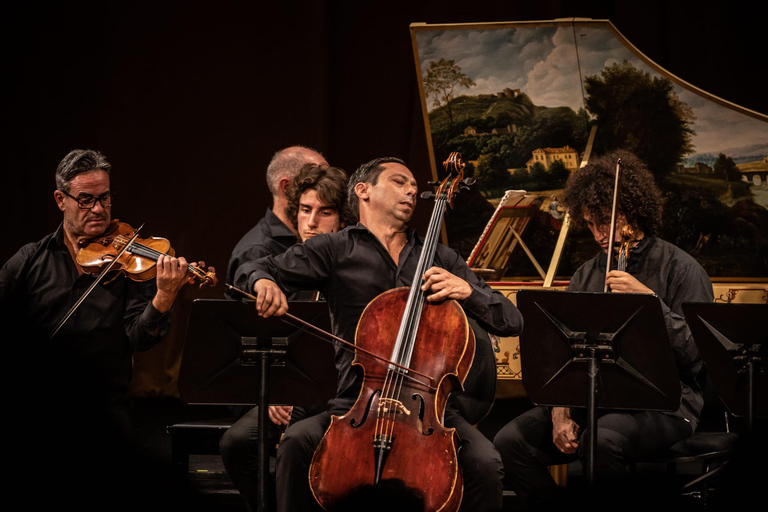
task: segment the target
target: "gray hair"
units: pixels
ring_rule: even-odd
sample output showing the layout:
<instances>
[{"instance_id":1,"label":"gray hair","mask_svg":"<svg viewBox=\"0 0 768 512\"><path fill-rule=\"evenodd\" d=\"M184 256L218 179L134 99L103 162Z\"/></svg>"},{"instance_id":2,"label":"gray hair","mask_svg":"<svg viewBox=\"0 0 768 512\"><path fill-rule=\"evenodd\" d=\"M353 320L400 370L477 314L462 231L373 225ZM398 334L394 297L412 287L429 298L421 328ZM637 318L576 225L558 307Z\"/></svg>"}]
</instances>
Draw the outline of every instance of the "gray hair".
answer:
<instances>
[{"instance_id":1,"label":"gray hair","mask_svg":"<svg viewBox=\"0 0 768 512\"><path fill-rule=\"evenodd\" d=\"M312 152L322 157L322 154L317 150L304 146L291 146L275 153L270 162L267 169L267 184L269 189L273 196L277 196L280 179L287 178L292 180L296 177L303 166L308 163L316 163L307 159L307 152Z\"/></svg>"},{"instance_id":2,"label":"gray hair","mask_svg":"<svg viewBox=\"0 0 768 512\"><path fill-rule=\"evenodd\" d=\"M349 179L347 200L350 208L355 215L359 218L359 200L354 188L359 183L369 183L376 186L380 174L384 169L384 164L391 163L397 163L406 166L405 162L401 159L394 157L384 157L378 158L361 165Z\"/></svg>"},{"instance_id":3,"label":"gray hair","mask_svg":"<svg viewBox=\"0 0 768 512\"><path fill-rule=\"evenodd\" d=\"M107 161L105 156L98 151L87 149L77 149L69 152L61 161L57 167L55 177L57 190L68 193L71 180L79 174L96 170L102 170L109 174L111 169L111 164Z\"/></svg>"}]
</instances>

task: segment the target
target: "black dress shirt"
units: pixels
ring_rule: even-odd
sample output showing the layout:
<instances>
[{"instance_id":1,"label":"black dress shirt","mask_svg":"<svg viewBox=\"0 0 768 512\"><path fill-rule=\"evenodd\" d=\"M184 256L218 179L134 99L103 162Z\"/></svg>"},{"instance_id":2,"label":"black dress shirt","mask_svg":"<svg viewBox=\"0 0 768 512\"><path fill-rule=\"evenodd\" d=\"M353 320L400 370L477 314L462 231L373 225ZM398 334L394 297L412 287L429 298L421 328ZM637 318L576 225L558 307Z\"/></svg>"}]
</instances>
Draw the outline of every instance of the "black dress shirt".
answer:
<instances>
[{"instance_id":1,"label":"black dress shirt","mask_svg":"<svg viewBox=\"0 0 768 512\"><path fill-rule=\"evenodd\" d=\"M268 208L264 217L249 231L244 235L233 250L230 258L227 275L228 283L242 290L250 292L251 288L247 286L247 280L250 273L254 271L254 262L263 257L281 254L297 242L297 236Z\"/></svg>"},{"instance_id":2,"label":"black dress shirt","mask_svg":"<svg viewBox=\"0 0 768 512\"><path fill-rule=\"evenodd\" d=\"M362 225L348 227L337 233L316 236L301 244L295 245L279 256L265 258L254 263L254 270L248 277L247 285L250 290L258 279L265 278L275 281L285 293L291 293L300 290L319 290L329 303L333 333L353 343L357 323L366 305L382 292L411 284L424 243L413 230L408 230L406 243L396 264L380 241ZM445 269L468 282L472 287L472 294L460 303L467 314L473 317L487 331L504 336L518 335L522 329L522 316L515 306L501 294L492 290L484 281L475 276L457 252L438 244L433 265ZM339 372L338 396L357 396L360 384L351 367L352 353L336 348L336 365Z\"/></svg>"},{"instance_id":3,"label":"black dress shirt","mask_svg":"<svg viewBox=\"0 0 768 512\"><path fill-rule=\"evenodd\" d=\"M673 414L688 420L695 431L703 404L703 393L696 377L703 366L703 362L683 315L682 304L688 302L712 302L714 298L711 281L702 267L695 259L676 246L654 236L650 236L642 239L630 255L626 271L651 290L660 298L670 342L675 358L682 386L682 399L680 408ZM602 292L604 288L606 264L606 254L600 253L577 270L570 282L568 289L572 291Z\"/></svg>"},{"instance_id":4,"label":"black dress shirt","mask_svg":"<svg viewBox=\"0 0 768 512\"><path fill-rule=\"evenodd\" d=\"M63 226L40 241L23 246L0 270L0 311L18 334L11 343L19 359L14 363L31 368L22 378L30 384L43 382L53 395L36 398L48 400L55 396L90 404L110 401L122 397L127 391L132 369L133 350L146 350L158 342L169 326L169 313L160 314L151 303L156 291L155 280L137 283L120 274L111 282L97 285L53 339L48 339L60 321L96 278L86 274L80 275L64 242Z\"/></svg>"}]
</instances>

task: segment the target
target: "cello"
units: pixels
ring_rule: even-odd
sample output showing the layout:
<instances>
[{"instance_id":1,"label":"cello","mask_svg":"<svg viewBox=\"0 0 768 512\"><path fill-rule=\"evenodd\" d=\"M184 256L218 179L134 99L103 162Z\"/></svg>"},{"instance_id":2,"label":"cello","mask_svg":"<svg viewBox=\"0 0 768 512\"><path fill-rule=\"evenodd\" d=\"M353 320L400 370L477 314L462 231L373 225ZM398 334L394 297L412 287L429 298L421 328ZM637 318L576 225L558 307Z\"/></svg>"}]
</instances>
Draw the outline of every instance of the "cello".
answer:
<instances>
[{"instance_id":1,"label":"cello","mask_svg":"<svg viewBox=\"0 0 768 512\"><path fill-rule=\"evenodd\" d=\"M475 339L463 310L455 299L432 304L425 300L427 292L421 290L421 277L432 266L444 213L457 193L471 182L463 178L464 163L458 153L452 153L444 164L450 175L440 183L435 195L435 204L421 255L410 287L395 288L379 295L368 304L358 322L354 344L360 348L351 364L362 367L363 379L362 387L354 406L343 416L333 416L329 427L314 453L309 472L310 488L317 502L328 510L354 488L388 479L397 478L424 495L426 511L456 511L462 500L463 482L457 456L458 436L455 429L443 427L445 408L450 393L461 388L471 366L475 351ZM376 362L366 358L366 351L378 355ZM388 359L391 363L380 363L378 359Z\"/></svg>"}]
</instances>

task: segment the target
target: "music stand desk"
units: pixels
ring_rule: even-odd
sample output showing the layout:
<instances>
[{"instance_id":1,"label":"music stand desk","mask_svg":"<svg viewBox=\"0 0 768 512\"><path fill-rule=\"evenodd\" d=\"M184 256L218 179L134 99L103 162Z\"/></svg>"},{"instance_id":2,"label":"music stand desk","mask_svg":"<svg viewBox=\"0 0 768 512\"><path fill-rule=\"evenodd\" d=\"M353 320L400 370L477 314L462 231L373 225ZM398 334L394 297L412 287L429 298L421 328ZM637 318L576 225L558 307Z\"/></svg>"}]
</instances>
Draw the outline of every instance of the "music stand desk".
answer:
<instances>
[{"instance_id":1,"label":"music stand desk","mask_svg":"<svg viewBox=\"0 0 768 512\"><path fill-rule=\"evenodd\" d=\"M678 409L681 397L680 380L665 325L660 299L656 295L524 290L517 294L517 304L525 319L525 328L520 338L523 385L532 402L539 406L586 407L588 416L587 480L591 484L594 479L594 457L596 438L596 409L616 409L674 411Z\"/></svg>"},{"instance_id":2,"label":"music stand desk","mask_svg":"<svg viewBox=\"0 0 768 512\"><path fill-rule=\"evenodd\" d=\"M337 378L333 346L303 328L294 326L274 317L264 319L256 313L254 303L229 300L200 299L193 301L179 376L179 386L182 399L189 404L258 405L259 465L258 483L261 511L266 507L266 477L268 470L268 456L266 431L267 409L270 404L301 405L321 405L336 396ZM327 303L314 301L290 301L289 306L291 313L325 330L331 330Z\"/></svg>"}]
</instances>

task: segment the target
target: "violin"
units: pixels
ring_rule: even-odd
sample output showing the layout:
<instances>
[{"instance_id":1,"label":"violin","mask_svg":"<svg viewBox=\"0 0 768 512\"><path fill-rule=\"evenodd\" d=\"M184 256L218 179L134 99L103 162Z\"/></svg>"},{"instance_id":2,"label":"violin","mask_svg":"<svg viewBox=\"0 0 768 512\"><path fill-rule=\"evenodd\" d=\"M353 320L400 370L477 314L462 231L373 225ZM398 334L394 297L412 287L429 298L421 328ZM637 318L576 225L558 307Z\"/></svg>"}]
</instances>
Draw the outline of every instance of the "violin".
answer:
<instances>
[{"instance_id":1,"label":"violin","mask_svg":"<svg viewBox=\"0 0 768 512\"><path fill-rule=\"evenodd\" d=\"M462 179L464 165L458 153L453 153L444 164L449 173L434 195L435 205L423 248L411 286L392 289L381 294L368 304L358 323L355 344L359 349L352 364L362 368L364 377L360 393L353 407L344 416L334 416L312 459L309 475L311 491L320 505L328 511L353 488L396 477L424 494L426 511L454 511L459 509L463 493L463 480L457 457L458 436L455 429L442 426L446 404L451 392L462 388L475 354L475 337L462 308L455 299L430 304L421 288L422 277L433 263L444 212L456 193L471 182ZM382 364L365 356L367 351L393 362ZM416 374L429 376L429 380L411 378Z\"/></svg>"},{"instance_id":2,"label":"violin","mask_svg":"<svg viewBox=\"0 0 768 512\"><path fill-rule=\"evenodd\" d=\"M156 262L161 255L173 256L175 253L166 239L153 237L149 239L138 239L138 231L125 223L120 223L118 219L113 219L106 231L101 235L78 243L80 248L76 257L77 264L87 273L96 277L94 281L61 320L49 336L49 340L54 338L61 328L101 281L109 274L114 274L105 283L115 279L122 272L134 281L146 281L156 276ZM200 267L189 265L186 275L201 280L201 287L207 283L214 287L218 281L213 270L206 272Z\"/></svg>"},{"instance_id":3,"label":"violin","mask_svg":"<svg viewBox=\"0 0 768 512\"><path fill-rule=\"evenodd\" d=\"M129 278L135 281L146 281L155 277L157 272L156 264L158 259L161 255L175 256L175 252L170 243L167 239L156 237L138 238L136 230L126 223L121 223L118 219L114 219L106 231L98 237L85 240L79 243L80 247L76 257L77 264L87 273L96 276L106 269L109 272L115 272L113 279L121 272ZM187 272L188 276L200 282L200 287L205 285L216 286L218 281L214 270L205 271L202 267L189 265Z\"/></svg>"},{"instance_id":4,"label":"violin","mask_svg":"<svg viewBox=\"0 0 768 512\"><path fill-rule=\"evenodd\" d=\"M623 165L620 158L616 166L611 218L609 229L609 238L608 247L610 248L606 263L606 283L604 286L604 292L608 292L608 288L607 279L611 269L613 257L611 258L612 251L618 248L616 270L625 272L628 264L629 256L639 240L643 235L642 231L626 224L622 227L619 235L620 241L614 240L618 218L618 203L620 179L620 175Z\"/></svg>"},{"instance_id":5,"label":"violin","mask_svg":"<svg viewBox=\"0 0 768 512\"><path fill-rule=\"evenodd\" d=\"M622 240L619 246L616 270L622 271L626 271L630 253L634 247L637 240L636 235L636 231L631 225L623 225L620 235Z\"/></svg>"}]
</instances>

